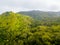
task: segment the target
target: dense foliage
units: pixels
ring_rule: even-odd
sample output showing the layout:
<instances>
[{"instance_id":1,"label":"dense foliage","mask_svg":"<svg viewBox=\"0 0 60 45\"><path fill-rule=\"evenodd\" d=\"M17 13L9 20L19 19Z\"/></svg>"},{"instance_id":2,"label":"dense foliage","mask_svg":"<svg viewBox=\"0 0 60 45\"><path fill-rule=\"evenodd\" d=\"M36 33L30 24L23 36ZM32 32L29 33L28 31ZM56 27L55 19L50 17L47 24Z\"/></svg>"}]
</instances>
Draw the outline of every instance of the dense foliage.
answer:
<instances>
[{"instance_id":1,"label":"dense foliage","mask_svg":"<svg viewBox=\"0 0 60 45\"><path fill-rule=\"evenodd\" d=\"M44 18L41 20L35 20L34 18L20 14L15 13L11 12L6 12L0 15L0 45L60 45L60 18L58 17L57 17L51 18L53 17L49 18Z\"/></svg>"}]
</instances>

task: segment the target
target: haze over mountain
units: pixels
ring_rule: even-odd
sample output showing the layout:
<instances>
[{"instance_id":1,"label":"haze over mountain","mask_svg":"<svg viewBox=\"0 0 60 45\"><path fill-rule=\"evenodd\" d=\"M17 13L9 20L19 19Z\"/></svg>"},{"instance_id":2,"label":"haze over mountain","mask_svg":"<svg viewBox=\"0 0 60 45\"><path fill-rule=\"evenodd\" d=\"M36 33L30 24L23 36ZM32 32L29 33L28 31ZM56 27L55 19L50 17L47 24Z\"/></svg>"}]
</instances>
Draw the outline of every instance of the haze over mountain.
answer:
<instances>
[{"instance_id":1,"label":"haze over mountain","mask_svg":"<svg viewBox=\"0 0 60 45\"><path fill-rule=\"evenodd\" d=\"M38 19L47 18L58 17L60 16L60 12L56 12L48 11L47 12L45 11L34 10L30 11L22 11L17 13L22 14L30 16L34 18L34 19Z\"/></svg>"}]
</instances>

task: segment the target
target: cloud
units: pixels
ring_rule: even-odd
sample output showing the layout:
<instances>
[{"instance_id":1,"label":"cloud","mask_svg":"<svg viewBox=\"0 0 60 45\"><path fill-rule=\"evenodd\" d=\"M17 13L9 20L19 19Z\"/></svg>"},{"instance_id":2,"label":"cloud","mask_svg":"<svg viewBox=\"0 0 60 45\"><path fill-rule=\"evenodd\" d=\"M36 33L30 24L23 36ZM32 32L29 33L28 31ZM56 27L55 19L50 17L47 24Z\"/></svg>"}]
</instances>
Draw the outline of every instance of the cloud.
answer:
<instances>
[{"instance_id":1,"label":"cloud","mask_svg":"<svg viewBox=\"0 0 60 45\"><path fill-rule=\"evenodd\" d=\"M0 12L9 11L14 11L14 12L18 11L31 10L38 9L36 10L49 11L60 11L60 0L1 0L0 3Z\"/></svg>"}]
</instances>

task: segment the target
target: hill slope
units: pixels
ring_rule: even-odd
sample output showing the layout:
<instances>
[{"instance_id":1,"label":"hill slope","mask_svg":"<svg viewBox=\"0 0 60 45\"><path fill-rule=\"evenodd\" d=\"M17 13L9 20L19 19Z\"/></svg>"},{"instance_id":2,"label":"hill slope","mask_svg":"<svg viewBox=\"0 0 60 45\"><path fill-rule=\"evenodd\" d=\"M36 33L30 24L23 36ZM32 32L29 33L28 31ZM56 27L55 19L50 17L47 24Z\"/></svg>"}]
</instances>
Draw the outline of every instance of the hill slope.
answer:
<instances>
[{"instance_id":1,"label":"hill slope","mask_svg":"<svg viewBox=\"0 0 60 45\"><path fill-rule=\"evenodd\" d=\"M20 14L19 14L12 12L6 12L0 15L0 45L60 45L60 18L53 18L53 21L52 19L48 19L44 18L46 20L39 20L38 22L32 19L31 17ZM43 17L43 16L42 15L42 17Z\"/></svg>"},{"instance_id":2,"label":"hill slope","mask_svg":"<svg viewBox=\"0 0 60 45\"><path fill-rule=\"evenodd\" d=\"M37 10L33 10L31 11L25 11L19 12L17 13L22 14L30 16L34 18L35 19L39 19L37 20L48 18L52 18L59 17L60 16L60 12L46 12Z\"/></svg>"}]
</instances>

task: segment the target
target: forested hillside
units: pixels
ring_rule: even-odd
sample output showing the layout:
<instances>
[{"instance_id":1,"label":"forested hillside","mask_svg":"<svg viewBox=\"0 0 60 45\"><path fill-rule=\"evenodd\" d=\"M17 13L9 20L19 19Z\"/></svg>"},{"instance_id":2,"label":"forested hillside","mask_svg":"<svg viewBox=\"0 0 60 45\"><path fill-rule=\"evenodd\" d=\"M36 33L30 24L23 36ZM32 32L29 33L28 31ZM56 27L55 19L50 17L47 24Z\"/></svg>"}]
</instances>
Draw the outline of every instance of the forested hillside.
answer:
<instances>
[{"instance_id":1,"label":"forested hillside","mask_svg":"<svg viewBox=\"0 0 60 45\"><path fill-rule=\"evenodd\" d=\"M60 12L53 12L47 11L49 12L44 11L46 12L37 10L33 10L31 11L22 11L17 13L22 14L30 16L34 18L35 19L40 20L46 18L52 18L59 17L60 16Z\"/></svg>"},{"instance_id":2,"label":"forested hillside","mask_svg":"<svg viewBox=\"0 0 60 45\"><path fill-rule=\"evenodd\" d=\"M0 45L60 45L60 15L59 17L60 14L52 14L52 16L50 12L50 15L47 15L47 12L46 14L41 12L41 15L40 12L34 12L34 13L35 14L31 14L33 13L32 11L30 14L25 14L24 16L24 13L21 13L17 14L19 13L9 12L5 12L1 14L0 15Z\"/></svg>"}]
</instances>

